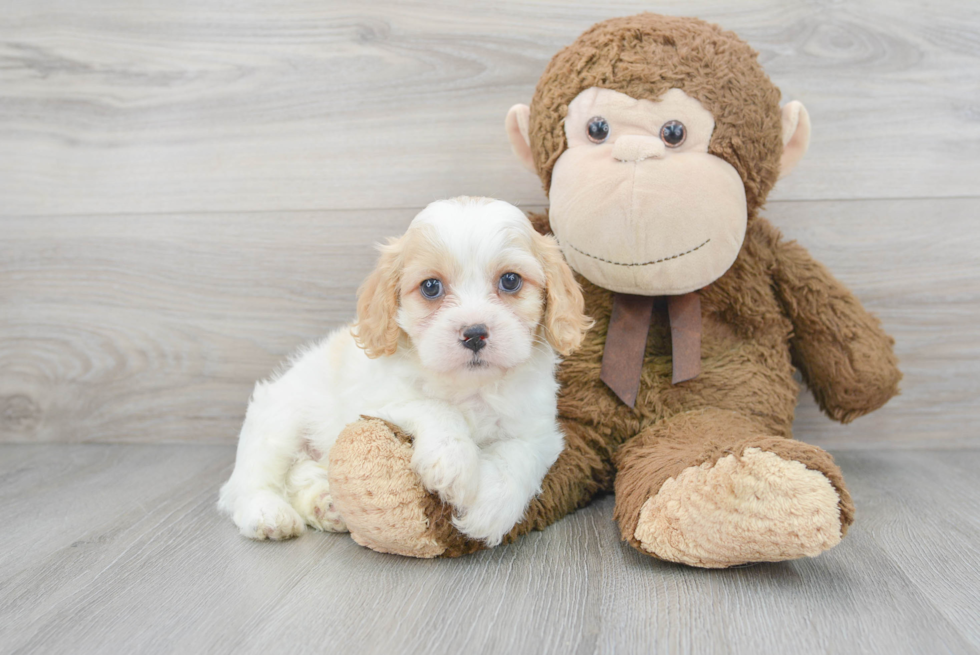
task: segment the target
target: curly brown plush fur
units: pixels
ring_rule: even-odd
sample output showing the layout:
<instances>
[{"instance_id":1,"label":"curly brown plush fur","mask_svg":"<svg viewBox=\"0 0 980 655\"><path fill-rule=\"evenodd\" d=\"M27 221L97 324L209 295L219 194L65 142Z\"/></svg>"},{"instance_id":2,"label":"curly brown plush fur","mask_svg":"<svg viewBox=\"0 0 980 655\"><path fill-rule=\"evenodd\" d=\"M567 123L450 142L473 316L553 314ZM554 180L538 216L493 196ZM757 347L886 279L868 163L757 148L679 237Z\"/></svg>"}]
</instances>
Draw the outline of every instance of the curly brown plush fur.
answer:
<instances>
[{"instance_id":1,"label":"curly brown plush fur","mask_svg":"<svg viewBox=\"0 0 980 655\"><path fill-rule=\"evenodd\" d=\"M646 14L612 19L596 24L553 58L538 83L531 106L529 134L536 165L546 193L550 189L551 169L566 147L563 123L569 102L586 88L597 87L618 91L638 99L656 99L671 88L678 88L702 103L715 117L715 128L708 151L730 163L741 175L750 207L760 207L778 177L782 147L779 105L780 93L757 63L757 52L731 32L697 19Z\"/></svg>"},{"instance_id":2,"label":"curly brown plush fur","mask_svg":"<svg viewBox=\"0 0 980 655\"><path fill-rule=\"evenodd\" d=\"M635 408L623 404L599 377L614 294L578 276L586 297L586 313L597 321L583 343L560 367L559 414L568 445L544 481L543 491L507 540L546 526L587 503L599 493L616 491L615 515L625 540L642 552L691 565L713 567L813 555L837 543L854 519L854 508L839 470L824 450L792 439L791 428L799 388L792 374L797 367L825 413L845 423L880 407L898 392L899 373L890 338L853 295L799 245L786 241L758 212L777 177L782 149L778 91L756 62L756 53L735 35L698 20L646 14L599 23L554 57L540 80L531 108L530 139L535 162L546 191L553 166L566 147L562 122L569 102L583 90L594 86L619 91L636 98L655 99L668 89L679 87L714 113L716 125L708 151L735 167L745 184L749 225L738 259L724 275L702 290L702 372L696 379L673 386L669 323L665 303L655 305ZM425 508L430 535L438 531L442 557L461 555L479 547L451 530L448 511L430 496ZM381 443L396 437L381 427L369 435L344 433L334 450L341 454L365 439ZM346 521L355 535L375 526L374 518L361 524ZM549 231L547 214L531 216L540 231ZM360 502L354 497L340 511L356 511Z\"/></svg>"}]
</instances>

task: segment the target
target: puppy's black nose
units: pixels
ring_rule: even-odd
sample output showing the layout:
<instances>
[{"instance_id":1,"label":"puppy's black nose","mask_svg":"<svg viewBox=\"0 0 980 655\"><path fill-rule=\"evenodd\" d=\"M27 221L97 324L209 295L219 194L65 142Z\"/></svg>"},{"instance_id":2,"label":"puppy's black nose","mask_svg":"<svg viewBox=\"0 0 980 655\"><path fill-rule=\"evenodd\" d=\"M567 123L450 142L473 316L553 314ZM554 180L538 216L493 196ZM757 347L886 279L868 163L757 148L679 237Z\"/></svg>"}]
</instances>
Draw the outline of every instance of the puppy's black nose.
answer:
<instances>
[{"instance_id":1,"label":"puppy's black nose","mask_svg":"<svg viewBox=\"0 0 980 655\"><path fill-rule=\"evenodd\" d=\"M466 328L462 334L463 338L462 342L463 346L475 352L477 352L485 346L488 333L486 326L482 324L478 324Z\"/></svg>"}]
</instances>

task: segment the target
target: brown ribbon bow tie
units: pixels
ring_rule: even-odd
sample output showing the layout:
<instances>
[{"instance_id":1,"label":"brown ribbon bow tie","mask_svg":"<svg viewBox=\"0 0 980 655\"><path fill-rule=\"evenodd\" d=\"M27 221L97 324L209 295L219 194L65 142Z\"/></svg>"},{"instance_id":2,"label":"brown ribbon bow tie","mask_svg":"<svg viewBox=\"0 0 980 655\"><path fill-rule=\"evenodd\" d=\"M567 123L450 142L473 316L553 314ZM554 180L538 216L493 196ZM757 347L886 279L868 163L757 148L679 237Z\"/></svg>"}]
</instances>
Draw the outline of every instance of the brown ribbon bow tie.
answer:
<instances>
[{"instance_id":1,"label":"brown ribbon bow tie","mask_svg":"<svg viewBox=\"0 0 980 655\"><path fill-rule=\"evenodd\" d=\"M615 293L603 356L600 377L627 406L634 407L638 392L647 338L652 316L654 297ZM701 370L701 313L699 292L667 297L672 346L673 385L697 377Z\"/></svg>"}]
</instances>

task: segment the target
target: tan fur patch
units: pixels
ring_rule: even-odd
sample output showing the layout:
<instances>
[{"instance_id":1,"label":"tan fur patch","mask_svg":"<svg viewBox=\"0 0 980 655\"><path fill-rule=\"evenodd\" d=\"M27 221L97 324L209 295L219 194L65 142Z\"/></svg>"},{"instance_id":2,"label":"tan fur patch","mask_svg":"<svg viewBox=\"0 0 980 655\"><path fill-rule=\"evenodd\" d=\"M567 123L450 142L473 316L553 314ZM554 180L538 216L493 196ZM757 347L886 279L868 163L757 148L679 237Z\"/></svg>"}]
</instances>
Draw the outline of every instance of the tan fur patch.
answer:
<instances>
[{"instance_id":1,"label":"tan fur patch","mask_svg":"<svg viewBox=\"0 0 980 655\"><path fill-rule=\"evenodd\" d=\"M516 294L507 294L498 291L498 299L516 315L523 325L533 328L539 324L543 316L545 303L543 289L535 283L525 279L521 288Z\"/></svg>"},{"instance_id":2,"label":"tan fur patch","mask_svg":"<svg viewBox=\"0 0 980 655\"><path fill-rule=\"evenodd\" d=\"M564 357L579 347L586 334L593 324L593 320L582 311L584 300L582 290L569 266L565 262L558 244L552 236L534 233L532 237L536 256L543 266L547 280L547 294L544 324L545 335L552 347Z\"/></svg>"},{"instance_id":3,"label":"tan fur patch","mask_svg":"<svg viewBox=\"0 0 980 655\"><path fill-rule=\"evenodd\" d=\"M404 268L401 274L400 293L404 300L407 296L417 296L420 283L429 278L438 278L447 284L459 277L463 269L462 265L440 239L432 225L418 225L413 227L402 237L404 254Z\"/></svg>"},{"instance_id":4,"label":"tan fur patch","mask_svg":"<svg viewBox=\"0 0 980 655\"><path fill-rule=\"evenodd\" d=\"M352 333L358 346L364 349L366 354L372 358L392 354L396 351L401 332L396 320L399 299L398 286L400 282L404 246L403 239L390 239L388 243L380 248L381 255L375 268L358 290L357 318L352 328Z\"/></svg>"},{"instance_id":5,"label":"tan fur patch","mask_svg":"<svg viewBox=\"0 0 980 655\"><path fill-rule=\"evenodd\" d=\"M665 482L658 493L643 504L635 535L643 549L662 559L706 568L721 568L748 562L778 561L816 555L836 545L842 539L838 495L830 481L821 473L808 469L802 464L756 448L748 448L740 458L730 454L719 461L685 469L680 475Z\"/></svg>"}]
</instances>

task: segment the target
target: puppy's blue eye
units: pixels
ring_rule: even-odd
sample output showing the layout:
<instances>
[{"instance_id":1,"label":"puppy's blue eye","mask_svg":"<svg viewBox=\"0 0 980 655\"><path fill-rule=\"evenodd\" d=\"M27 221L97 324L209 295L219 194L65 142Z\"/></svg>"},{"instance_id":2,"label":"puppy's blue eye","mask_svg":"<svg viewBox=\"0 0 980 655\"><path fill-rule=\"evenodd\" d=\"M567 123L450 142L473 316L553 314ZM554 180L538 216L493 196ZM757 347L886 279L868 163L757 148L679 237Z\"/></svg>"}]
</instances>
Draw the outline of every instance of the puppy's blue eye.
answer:
<instances>
[{"instance_id":1,"label":"puppy's blue eye","mask_svg":"<svg viewBox=\"0 0 980 655\"><path fill-rule=\"evenodd\" d=\"M434 278L423 281L420 285L420 293L426 298L431 299L435 299L439 297L443 294L443 286L440 280Z\"/></svg>"},{"instance_id":2,"label":"puppy's blue eye","mask_svg":"<svg viewBox=\"0 0 980 655\"><path fill-rule=\"evenodd\" d=\"M500 290L506 293L514 293L520 289L522 285L522 279L520 275L512 272L508 272L501 275L498 286Z\"/></svg>"}]
</instances>

